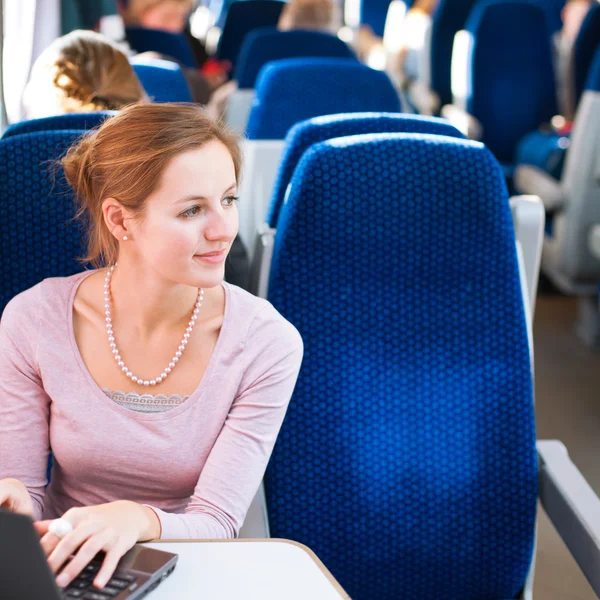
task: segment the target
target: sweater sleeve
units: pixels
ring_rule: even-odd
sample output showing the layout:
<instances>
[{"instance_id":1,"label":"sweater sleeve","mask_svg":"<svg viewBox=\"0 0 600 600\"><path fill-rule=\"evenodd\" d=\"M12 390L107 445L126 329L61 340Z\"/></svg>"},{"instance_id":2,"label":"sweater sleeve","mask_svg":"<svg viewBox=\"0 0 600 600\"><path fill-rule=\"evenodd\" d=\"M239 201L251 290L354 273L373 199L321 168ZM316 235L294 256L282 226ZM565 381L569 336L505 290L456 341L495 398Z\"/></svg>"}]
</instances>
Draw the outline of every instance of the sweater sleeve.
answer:
<instances>
[{"instance_id":1,"label":"sweater sleeve","mask_svg":"<svg viewBox=\"0 0 600 600\"><path fill-rule=\"evenodd\" d=\"M168 513L152 506L161 523L161 539L213 539L237 537L251 502L262 480L298 376L303 352L302 340L296 329L269 305L253 321L249 329L244 354L250 354L238 393L233 402L223 427L210 453L185 512L181 514Z\"/></svg>"},{"instance_id":2,"label":"sweater sleeve","mask_svg":"<svg viewBox=\"0 0 600 600\"><path fill-rule=\"evenodd\" d=\"M49 449L49 414L50 400L44 389L37 366L36 356L39 332L39 317L38 313L40 290L39 285L13 298L5 308L0 325L0 478L16 478L26 485L33 501L35 519L40 519L43 510Z\"/></svg>"}]
</instances>

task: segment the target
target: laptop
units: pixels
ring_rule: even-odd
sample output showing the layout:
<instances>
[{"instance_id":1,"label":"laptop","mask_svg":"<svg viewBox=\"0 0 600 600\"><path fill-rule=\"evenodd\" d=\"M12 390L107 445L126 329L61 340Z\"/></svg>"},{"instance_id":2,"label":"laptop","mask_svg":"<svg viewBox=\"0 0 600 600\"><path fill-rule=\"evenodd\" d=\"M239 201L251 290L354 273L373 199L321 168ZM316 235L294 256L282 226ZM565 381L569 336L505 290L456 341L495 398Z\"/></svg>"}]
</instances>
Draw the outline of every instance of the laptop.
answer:
<instances>
[{"instance_id":1,"label":"laptop","mask_svg":"<svg viewBox=\"0 0 600 600\"><path fill-rule=\"evenodd\" d=\"M83 600L135 600L145 596L165 579L175 569L178 555L137 545L122 557L113 576L107 585L101 589L93 587L92 582L102 563L103 555L98 555L67 588L61 589L56 586L55 577L48 565L46 557L40 544L40 538L30 518L0 509L0 599L5 600L61 600L79 598Z\"/></svg>"}]
</instances>

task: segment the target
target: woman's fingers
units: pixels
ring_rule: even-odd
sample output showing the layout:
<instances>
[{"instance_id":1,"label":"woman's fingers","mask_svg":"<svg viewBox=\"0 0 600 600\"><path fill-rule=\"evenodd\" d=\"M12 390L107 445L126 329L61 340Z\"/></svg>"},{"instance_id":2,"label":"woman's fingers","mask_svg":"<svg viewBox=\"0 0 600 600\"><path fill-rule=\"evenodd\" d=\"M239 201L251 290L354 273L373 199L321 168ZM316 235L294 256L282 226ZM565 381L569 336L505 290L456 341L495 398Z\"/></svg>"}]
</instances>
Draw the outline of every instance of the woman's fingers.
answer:
<instances>
[{"instance_id":1,"label":"woman's fingers","mask_svg":"<svg viewBox=\"0 0 600 600\"><path fill-rule=\"evenodd\" d=\"M99 588L103 588L113 575L119 561L122 557L129 549L129 547L121 542L114 545L112 548L108 549L103 564L94 581L94 585Z\"/></svg>"},{"instance_id":2,"label":"woman's fingers","mask_svg":"<svg viewBox=\"0 0 600 600\"><path fill-rule=\"evenodd\" d=\"M96 521L84 521L70 533L60 540L48 558L48 562L53 572L57 573L68 558L89 538L97 533L102 529L102 525Z\"/></svg>"},{"instance_id":3,"label":"woman's fingers","mask_svg":"<svg viewBox=\"0 0 600 600\"><path fill-rule=\"evenodd\" d=\"M42 536L40 543L44 552L46 557L49 557L54 550L60 541L60 538L54 534L49 532Z\"/></svg>"},{"instance_id":4,"label":"woman's fingers","mask_svg":"<svg viewBox=\"0 0 600 600\"><path fill-rule=\"evenodd\" d=\"M67 587L71 581L76 578L100 551L110 549L115 543L117 539L116 532L110 529L105 529L100 532L92 535L81 547L74 558L70 561L57 578L56 582L59 587Z\"/></svg>"}]
</instances>

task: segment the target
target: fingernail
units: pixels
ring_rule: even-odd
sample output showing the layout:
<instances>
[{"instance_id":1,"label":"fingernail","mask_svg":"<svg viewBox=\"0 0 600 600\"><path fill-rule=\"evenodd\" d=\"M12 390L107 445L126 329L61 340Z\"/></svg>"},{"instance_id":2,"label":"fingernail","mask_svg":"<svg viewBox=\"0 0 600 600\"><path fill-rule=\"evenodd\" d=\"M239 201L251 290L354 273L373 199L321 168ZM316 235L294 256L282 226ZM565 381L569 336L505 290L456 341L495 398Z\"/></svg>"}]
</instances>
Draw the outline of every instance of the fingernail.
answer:
<instances>
[{"instance_id":1,"label":"fingernail","mask_svg":"<svg viewBox=\"0 0 600 600\"><path fill-rule=\"evenodd\" d=\"M57 577L56 582L59 587L66 587L66 584L67 586L69 580L67 575L66 574L62 574Z\"/></svg>"},{"instance_id":2,"label":"fingernail","mask_svg":"<svg viewBox=\"0 0 600 600\"><path fill-rule=\"evenodd\" d=\"M101 588L105 587L106 584L106 580L103 578L97 578L94 582L95 586L99 588Z\"/></svg>"}]
</instances>

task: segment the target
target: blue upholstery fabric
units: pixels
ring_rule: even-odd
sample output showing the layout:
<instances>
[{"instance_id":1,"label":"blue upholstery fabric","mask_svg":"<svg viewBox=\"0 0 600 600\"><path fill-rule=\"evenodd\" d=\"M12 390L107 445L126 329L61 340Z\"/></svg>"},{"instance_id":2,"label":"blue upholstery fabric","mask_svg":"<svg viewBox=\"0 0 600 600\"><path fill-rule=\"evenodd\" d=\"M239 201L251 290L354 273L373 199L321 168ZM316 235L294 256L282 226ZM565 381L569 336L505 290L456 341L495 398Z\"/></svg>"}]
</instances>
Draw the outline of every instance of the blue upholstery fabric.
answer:
<instances>
[{"instance_id":1,"label":"blue upholstery fabric","mask_svg":"<svg viewBox=\"0 0 600 600\"><path fill-rule=\"evenodd\" d=\"M262 71L257 83L255 99L249 116L246 133L249 139L283 139L291 127L300 121L317 116L347 112L363 112L367 111L400 112L400 104L398 96L387 74L369 68L354 60L332 59L288 59L269 63Z\"/></svg>"},{"instance_id":2,"label":"blue upholstery fabric","mask_svg":"<svg viewBox=\"0 0 600 600\"><path fill-rule=\"evenodd\" d=\"M223 60L228 60L235 69L245 38L250 32L256 29L266 27L276 27L285 3L274 0L251 0L241 1L237 0L229 7L217 49L217 57Z\"/></svg>"},{"instance_id":3,"label":"blue upholstery fabric","mask_svg":"<svg viewBox=\"0 0 600 600\"><path fill-rule=\"evenodd\" d=\"M438 7L432 18L431 35L431 87L440 97L440 106L452 103L451 78L451 66L452 52L455 34L464 27L470 12L477 0L440 0Z\"/></svg>"},{"instance_id":4,"label":"blue upholstery fabric","mask_svg":"<svg viewBox=\"0 0 600 600\"><path fill-rule=\"evenodd\" d=\"M183 34L178 34L166 31L150 29L139 27L126 27L126 34L127 40L133 49L140 53L148 51L157 52L175 60L182 65L186 67L193 68L197 68L197 63L189 44L187 40Z\"/></svg>"},{"instance_id":5,"label":"blue upholstery fabric","mask_svg":"<svg viewBox=\"0 0 600 600\"><path fill-rule=\"evenodd\" d=\"M249 34L244 42L236 67L234 78L238 83L239 88L248 89L254 88L260 71L264 65L271 61L289 58L309 57L356 58L350 47L334 35L313 31L297 30L282 32L270 27L256 30Z\"/></svg>"},{"instance_id":6,"label":"blue upholstery fabric","mask_svg":"<svg viewBox=\"0 0 600 600\"><path fill-rule=\"evenodd\" d=\"M430 117L389 113L351 113L318 117L298 123L287 133L286 142L267 217L267 222L271 228L277 228L277 223L287 188L298 162L306 150L315 143L338 137L370 133L428 133L453 137L464 137L460 132L446 121Z\"/></svg>"},{"instance_id":7,"label":"blue upholstery fabric","mask_svg":"<svg viewBox=\"0 0 600 600\"><path fill-rule=\"evenodd\" d=\"M589 71L597 49L600 48L600 4L595 3L591 7L583 22L579 33L576 39L574 47L574 74L575 96L576 103L578 103L587 81Z\"/></svg>"},{"instance_id":8,"label":"blue upholstery fabric","mask_svg":"<svg viewBox=\"0 0 600 600\"><path fill-rule=\"evenodd\" d=\"M465 26L475 40L470 57L470 96L467 101L467 110L481 122L483 127L483 141L494 153L499 160L510 164L514 163L516 144L527 134L550 120L556 113L556 92L549 32L546 13L541 7L532 3L509 0L484 0L475 6Z\"/></svg>"},{"instance_id":9,"label":"blue upholstery fabric","mask_svg":"<svg viewBox=\"0 0 600 600\"><path fill-rule=\"evenodd\" d=\"M557 180L561 178L566 154L570 141L569 136L562 136L552 131L536 131L528 134L518 143L516 154L516 164L523 164L532 165L541 169L549 174Z\"/></svg>"},{"instance_id":10,"label":"blue upholstery fabric","mask_svg":"<svg viewBox=\"0 0 600 600\"><path fill-rule=\"evenodd\" d=\"M52 131L68 129L87 130L95 127L101 124L106 118L116 115L118 111L97 111L99 112L81 113L72 113L36 119L27 120L18 122L11 125L7 128L2 137L4 139L16 135L41 131Z\"/></svg>"},{"instance_id":11,"label":"blue upholstery fabric","mask_svg":"<svg viewBox=\"0 0 600 600\"><path fill-rule=\"evenodd\" d=\"M361 10L360 23L363 25L369 25L375 34L382 37L384 33L385 24L388 10L391 0L361 0ZM409 6L413 2L406 2Z\"/></svg>"},{"instance_id":12,"label":"blue upholstery fabric","mask_svg":"<svg viewBox=\"0 0 600 600\"><path fill-rule=\"evenodd\" d=\"M292 180L290 196L280 216L270 277L269 300L301 333L306 348L299 378L266 474L266 490L271 536L309 544L353 598L388 600L495 600L515 598L524 585L533 551L537 490L535 437L530 360L511 215L501 169L489 151L479 143L441 136L414 134L377 134L336 139L314 145L302 158Z\"/></svg>"},{"instance_id":13,"label":"blue upholstery fabric","mask_svg":"<svg viewBox=\"0 0 600 600\"><path fill-rule=\"evenodd\" d=\"M73 196L60 170L56 172L53 163L84 132L71 130L29 133L0 140L0 237L3 241L2 259L0 263L0 313L11 298L48 277L59 276L69 276L82 270L76 259L84 255L85 249L81 246L82 232L80 225L72 221L76 210Z\"/></svg>"},{"instance_id":14,"label":"blue upholstery fabric","mask_svg":"<svg viewBox=\"0 0 600 600\"><path fill-rule=\"evenodd\" d=\"M171 61L157 60L153 60L152 64L148 63L136 63L132 65L138 78L148 95L153 101L158 103L169 102L191 102L192 98L191 93L184 75L179 65Z\"/></svg>"}]
</instances>

